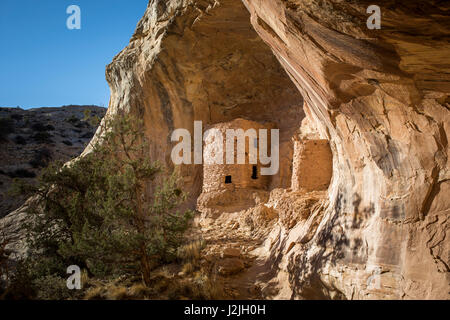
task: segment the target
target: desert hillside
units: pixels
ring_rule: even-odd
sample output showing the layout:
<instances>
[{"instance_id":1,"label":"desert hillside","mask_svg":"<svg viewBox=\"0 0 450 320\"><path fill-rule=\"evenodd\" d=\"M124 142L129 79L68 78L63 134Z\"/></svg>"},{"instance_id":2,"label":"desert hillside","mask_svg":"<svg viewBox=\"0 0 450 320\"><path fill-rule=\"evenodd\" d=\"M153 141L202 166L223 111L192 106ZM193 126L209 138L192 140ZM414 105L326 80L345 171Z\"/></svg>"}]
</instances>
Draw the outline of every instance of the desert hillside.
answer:
<instances>
[{"instance_id":1,"label":"desert hillside","mask_svg":"<svg viewBox=\"0 0 450 320\"><path fill-rule=\"evenodd\" d=\"M89 122L85 116L88 111L90 116L102 119L107 109L101 107L93 106L65 106L52 108L38 108L26 110L18 108L0 108L0 117L2 136L0 140L0 146L2 153L0 160L0 218L18 208L25 200L24 196L12 196L9 192L14 179L20 179L31 182L39 176L40 171L52 161L67 161L79 155L84 149L95 133L97 126L93 123Z\"/></svg>"}]
</instances>

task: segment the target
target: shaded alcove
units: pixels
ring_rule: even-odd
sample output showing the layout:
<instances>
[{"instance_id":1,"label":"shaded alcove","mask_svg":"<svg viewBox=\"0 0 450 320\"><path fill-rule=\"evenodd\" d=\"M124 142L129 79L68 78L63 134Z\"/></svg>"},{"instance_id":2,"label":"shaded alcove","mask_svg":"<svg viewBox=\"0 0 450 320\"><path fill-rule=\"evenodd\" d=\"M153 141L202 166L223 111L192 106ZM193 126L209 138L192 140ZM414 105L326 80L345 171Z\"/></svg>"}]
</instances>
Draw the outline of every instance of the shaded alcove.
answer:
<instances>
[{"instance_id":1,"label":"shaded alcove","mask_svg":"<svg viewBox=\"0 0 450 320\"><path fill-rule=\"evenodd\" d=\"M202 121L204 130L207 126L240 118L262 123L271 121L280 131L280 168L277 174L269 178L268 189L279 187L289 188L291 181L293 148L291 139L304 116L302 108L303 102L302 97L270 49L260 38L251 25L249 13L241 1L225 0L208 9L189 5L183 15L173 17L168 27L161 32L153 31L155 37L160 38L160 52L143 67L145 71L135 83L141 87L144 94L134 97L137 109L143 110L142 116L145 122L148 136L152 141L151 155L164 161L169 167L173 167L170 155L173 144L170 140L171 133L178 128L188 129L193 137L193 121ZM193 202L200 193L202 186L202 165L178 165L177 167L183 179L183 184ZM141 27L144 35L146 26ZM160 10L170 10L166 8L156 8ZM160 137L168 137L164 141Z\"/></svg>"}]
</instances>

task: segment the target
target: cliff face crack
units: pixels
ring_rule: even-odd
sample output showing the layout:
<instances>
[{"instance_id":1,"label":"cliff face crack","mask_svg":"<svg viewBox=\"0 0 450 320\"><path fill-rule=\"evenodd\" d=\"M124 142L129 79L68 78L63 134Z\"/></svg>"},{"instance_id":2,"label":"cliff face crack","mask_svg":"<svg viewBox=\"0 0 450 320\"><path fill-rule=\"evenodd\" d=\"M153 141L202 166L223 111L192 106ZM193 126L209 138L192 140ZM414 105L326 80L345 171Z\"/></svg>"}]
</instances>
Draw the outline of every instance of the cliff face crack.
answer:
<instances>
[{"instance_id":1,"label":"cliff face crack","mask_svg":"<svg viewBox=\"0 0 450 320\"><path fill-rule=\"evenodd\" d=\"M439 175L439 167L435 166L432 171L431 176L431 180L428 191L427 192L425 196L421 210L421 220L425 219L424 218L429 212L434 199L439 192L439 185L438 181Z\"/></svg>"}]
</instances>

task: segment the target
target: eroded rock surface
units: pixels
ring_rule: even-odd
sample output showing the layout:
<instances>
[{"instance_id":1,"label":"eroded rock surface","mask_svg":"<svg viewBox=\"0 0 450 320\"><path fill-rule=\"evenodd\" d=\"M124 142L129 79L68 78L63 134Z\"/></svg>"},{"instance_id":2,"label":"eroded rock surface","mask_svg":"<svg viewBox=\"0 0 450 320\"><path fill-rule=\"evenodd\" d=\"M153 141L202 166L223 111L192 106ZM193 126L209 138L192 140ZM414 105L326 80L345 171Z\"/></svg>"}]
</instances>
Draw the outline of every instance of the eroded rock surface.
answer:
<instances>
[{"instance_id":1,"label":"eroded rock surface","mask_svg":"<svg viewBox=\"0 0 450 320\"><path fill-rule=\"evenodd\" d=\"M448 160L450 69L449 16L449 4L442 1L410 2L378 1L382 14L381 30L368 30L366 25L368 1L341 1L337 0L317 1L258 1L246 0L253 26L271 48L305 99L304 109L310 121L323 138L330 140L334 158L333 177L329 193L329 206L313 238L305 244L298 243L282 260L282 270L287 273L293 297L394 298L449 298L449 225L448 220L450 204L448 200L449 170ZM373 274L379 274L381 282L377 289L372 282ZM278 251L283 254L285 243L281 240Z\"/></svg>"},{"instance_id":2,"label":"eroded rock surface","mask_svg":"<svg viewBox=\"0 0 450 320\"><path fill-rule=\"evenodd\" d=\"M261 122L272 121L280 130L280 143L283 157L280 163L280 173L272 178L272 185L289 187L290 183L293 148L290 139L304 115L302 108L302 97L269 48L261 39L250 24L250 16L243 3L235 0L217 1L150 1L148 8L129 44L113 61L107 68L107 79L111 88L111 97L108 115L113 116L121 112L133 112L144 119L148 135L152 142L151 156L172 166L171 151L175 143L171 142L171 135L174 129L181 128L188 129L193 137L195 120L203 122L203 127L240 118ZM179 168L193 203L202 190L202 165L184 165Z\"/></svg>"}]
</instances>

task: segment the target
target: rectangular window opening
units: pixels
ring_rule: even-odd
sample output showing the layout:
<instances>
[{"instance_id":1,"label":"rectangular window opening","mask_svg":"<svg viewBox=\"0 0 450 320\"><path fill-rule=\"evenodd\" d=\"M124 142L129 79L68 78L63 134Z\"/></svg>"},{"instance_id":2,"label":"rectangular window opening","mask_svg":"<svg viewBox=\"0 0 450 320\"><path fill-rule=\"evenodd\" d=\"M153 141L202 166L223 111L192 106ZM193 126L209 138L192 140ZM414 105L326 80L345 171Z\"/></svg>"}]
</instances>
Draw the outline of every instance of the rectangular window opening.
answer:
<instances>
[{"instance_id":1,"label":"rectangular window opening","mask_svg":"<svg viewBox=\"0 0 450 320\"><path fill-rule=\"evenodd\" d=\"M225 184L231 184L232 182L232 176L230 175L226 176L225 177Z\"/></svg>"},{"instance_id":2,"label":"rectangular window opening","mask_svg":"<svg viewBox=\"0 0 450 320\"><path fill-rule=\"evenodd\" d=\"M252 169L252 174L251 178L255 180L256 179L258 179L257 172L257 166L253 166Z\"/></svg>"}]
</instances>

